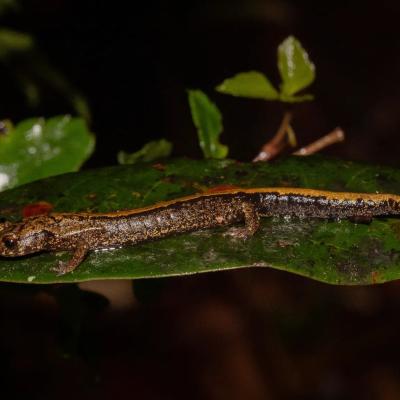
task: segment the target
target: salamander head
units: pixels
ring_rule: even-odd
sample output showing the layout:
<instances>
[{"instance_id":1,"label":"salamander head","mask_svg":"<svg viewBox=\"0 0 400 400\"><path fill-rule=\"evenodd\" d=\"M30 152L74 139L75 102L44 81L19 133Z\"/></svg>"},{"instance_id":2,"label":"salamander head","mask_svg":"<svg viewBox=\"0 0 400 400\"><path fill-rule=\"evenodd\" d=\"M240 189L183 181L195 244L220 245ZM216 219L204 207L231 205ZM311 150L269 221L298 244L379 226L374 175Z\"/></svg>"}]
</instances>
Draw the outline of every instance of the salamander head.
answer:
<instances>
[{"instance_id":1,"label":"salamander head","mask_svg":"<svg viewBox=\"0 0 400 400\"><path fill-rule=\"evenodd\" d=\"M49 239L54 235L48 230L50 225L54 225L55 221L51 217L43 216L38 216L26 219L18 223L5 222L0 224L0 256L11 257L21 256L38 252L46 249Z\"/></svg>"}]
</instances>

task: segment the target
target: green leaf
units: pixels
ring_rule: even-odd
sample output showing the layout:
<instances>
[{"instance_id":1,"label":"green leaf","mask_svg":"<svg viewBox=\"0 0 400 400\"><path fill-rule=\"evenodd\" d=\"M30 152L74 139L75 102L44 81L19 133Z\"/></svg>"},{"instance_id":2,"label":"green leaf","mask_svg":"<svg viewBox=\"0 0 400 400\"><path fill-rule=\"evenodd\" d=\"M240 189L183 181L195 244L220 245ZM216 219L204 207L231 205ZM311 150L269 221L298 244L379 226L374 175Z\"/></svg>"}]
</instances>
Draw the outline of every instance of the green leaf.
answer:
<instances>
[{"instance_id":1,"label":"green leaf","mask_svg":"<svg viewBox=\"0 0 400 400\"><path fill-rule=\"evenodd\" d=\"M151 162L160 159L169 157L172 151L172 143L164 139L153 141L147 143L139 150L133 153L129 154L123 151L120 151L117 156L119 164L134 164L140 162Z\"/></svg>"},{"instance_id":2,"label":"green leaf","mask_svg":"<svg viewBox=\"0 0 400 400\"><path fill-rule=\"evenodd\" d=\"M242 242L222 235L227 229L214 229L173 236L160 240L103 252L92 252L74 273L58 277L50 270L58 261L71 258L67 253L45 253L14 259L0 258L0 279L4 281L33 283L76 282L94 279L141 278L182 275L244 267L274 268L298 274L324 282L338 284L367 284L400 279L400 218L375 218L371 224L357 224L347 220L337 221L313 219L262 218L261 227L251 239ZM0 218L18 220L25 205L45 200L54 205L56 211L96 211L101 212L139 207L193 193L222 184L227 184L245 187L271 187L275 186L302 187L341 191L395 193L400 195L400 170L314 156L310 157L294 157L274 163L240 163L229 160L193 160L181 159L165 161L162 168L147 164L139 164L84 171L46 179L0 193Z\"/></svg>"},{"instance_id":3,"label":"green leaf","mask_svg":"<svg viewBox=\"0 0 400 400\"><path fill-rule=\"evenodd\" d=\"M297 96L291 96L282 94L281 93L279 97L281 101L289 103L297 103L314 100L314 96L310 94L306 94Z\"/></svg>"},{"instance_id":4,"label":"green leaf","mask_svg":"<svg viewBox=\"0 0 400 400\"><path fill-rule=\"evenodd\" d=\"M275 100L279 98L279 94L275 88L272 85L265 75L257 71L251 71L239 73L231 78L225 79L221 84L216 87L216 90L222 93L237 96L251 98L259 98L269 100Z\"/></svg>"},{"instance_id":5,"label":"green leaf","mask_svg":"<svg viewBox=\"0 0 400 400\"><path fill-rule=\"evenodd\" d=\"M84 121L80 118L73 118L69 116L59 116L46 120L39 118L35 118L23 121L14 128L10 127L0 134L0 191L42 178L78 170L82 164L91 154L94 148L94 137L88 130Z\"/></svg>"},{"instance_id":6,"label":"green leaf","mask_svg":"<svg viewBox=\"0 0 400 400\"><path fill-rule=\"evenodd\" d=\"M315 80L315 69L314 64L310 61L307 53L303 48L298 40L292 36L289 36L278 48L278 66L282 81L281 88L281 94L284 96L291 96L294 94L310 85Z\"/></svg>"},{"instance_id":7,"label":"green leaf","mask_svg":"<svg viewBox=\"0 0 400 400\"><path fill-rule=\"evenodd\" d=\"M215 104L211 102L205 93L199 90L188 90L188 98L193 121L198 133L199 141L204 157L221 159L226 157L228 153L228 147L219 143L219 137L223 130L222 117L220 112Z\"/></svg>"}]
</instances>

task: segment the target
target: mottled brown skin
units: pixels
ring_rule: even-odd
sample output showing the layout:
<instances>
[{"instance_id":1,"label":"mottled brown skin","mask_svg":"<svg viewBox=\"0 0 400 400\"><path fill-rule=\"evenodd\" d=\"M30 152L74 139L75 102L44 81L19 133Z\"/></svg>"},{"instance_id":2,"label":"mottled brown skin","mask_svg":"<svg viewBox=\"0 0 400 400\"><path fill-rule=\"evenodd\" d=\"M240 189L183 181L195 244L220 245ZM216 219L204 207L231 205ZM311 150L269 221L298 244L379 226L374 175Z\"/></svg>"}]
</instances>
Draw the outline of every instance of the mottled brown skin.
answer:
<instances>
[{"instance_id":1,"label":"mottled brown skin","mask_svg":"<svg viewBox=\"0 0 400 400\"><path fill-rule=\"evenodd\" d=\"M375 194L332 192L307 189L283 188L260 188L256 189L237 189L185 197L144 208L108 213L58 213L27 218L18 223L6 222L0 225L0 256L15 257L43 251L55 251L66 250L74 252L68 263L61 263L56 269L60 275L73 271L84 259L90 250L113 248L147 241L180 233L229 225L244 221L244 227L234 228L228 231L228 235L244 239L254 234L258 229L260 216L289 216L321 218L350 218L356 220L370 220L373 216L400 215L400 196L388 194Z\"/></svg>"}]
</instances>

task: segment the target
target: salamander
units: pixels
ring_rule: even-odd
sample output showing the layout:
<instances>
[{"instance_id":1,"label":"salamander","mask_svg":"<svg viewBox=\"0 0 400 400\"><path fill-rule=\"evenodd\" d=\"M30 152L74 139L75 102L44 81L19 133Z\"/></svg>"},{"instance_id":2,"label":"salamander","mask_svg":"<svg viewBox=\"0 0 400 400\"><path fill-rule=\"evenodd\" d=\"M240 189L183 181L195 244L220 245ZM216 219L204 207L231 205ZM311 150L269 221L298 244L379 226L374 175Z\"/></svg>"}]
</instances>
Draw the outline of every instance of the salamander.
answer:
<instances>
[{"instance_id":1,"label":"salamander","mask_svg":"<svg viewBox=\"0 0 400 400\"><path fill-rule=\"evenodd\" d=\"M237 188L228 190L214 191L183 197L142 208L104 213L75 212L71 213L51 213L47 215L32 216L15 223L7 222L0 224L0 256L9 257L16 257L44 251L69 251L73 254L68 262L61 262L54 268L59 275L71 272L84 260L89 251L131 245L181 233L230 225L243 222L243 226L230 228L225 234L244 240L257 232L261 217L282 216L296 216L302 218L351 218L355 220L370 220L375 216L391 216L400 215L400 196L393 194L376 194L326 191L321 190L277 187L278 188Z\"/></svg>"}]
</instances>

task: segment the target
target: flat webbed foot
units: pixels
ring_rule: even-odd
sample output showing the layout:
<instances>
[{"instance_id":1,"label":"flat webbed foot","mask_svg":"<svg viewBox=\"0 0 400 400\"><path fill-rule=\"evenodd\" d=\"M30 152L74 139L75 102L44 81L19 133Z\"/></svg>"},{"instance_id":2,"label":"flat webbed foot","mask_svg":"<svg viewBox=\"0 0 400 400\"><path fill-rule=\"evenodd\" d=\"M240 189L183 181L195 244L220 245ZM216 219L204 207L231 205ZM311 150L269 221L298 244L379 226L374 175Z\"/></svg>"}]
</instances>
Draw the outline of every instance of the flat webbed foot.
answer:
<instances>
[{"instance_id":1,"label":"flat webbed foot","mask_svg":"<svg viewBox=\"0 0 400 400\"><path fill-rule=\"evenodd\" d=\"M51 270L52 271L56 273L56 276L61 276L66 274L67 273L72 271L75 267L72 269L69 268L69 262L59 261L58 260L57 266L52 267Z\"/></svg>"},{"instance_id":2,"label":"flat webbed foot","mask_svg":"<svg viewBox=\"0 0 400 400\"><path fill-rule=\"evenodd\" d=\"M75 249L72 258L68 261L66 262L60 261L57 266L52 268L53 271L57 273L57 276L61 276L71 272L80 265L86 256L89 250L85 243Z\"/></svg>"},{"instance_id":3,"label":"flat webbed foot","mask_svg":"<svg viewBox=\"0 0 400 400\"><path fill-rule=\"evenodd\" d=\"M252 203L244 203L242 207L244 218L245 227L236 227L230 228L226 233L225 231L224 236L231 236L229 237L245 240L253 236L258 229L260 224L260 218L255 207Z\"/></svg>"}]
</instances>

